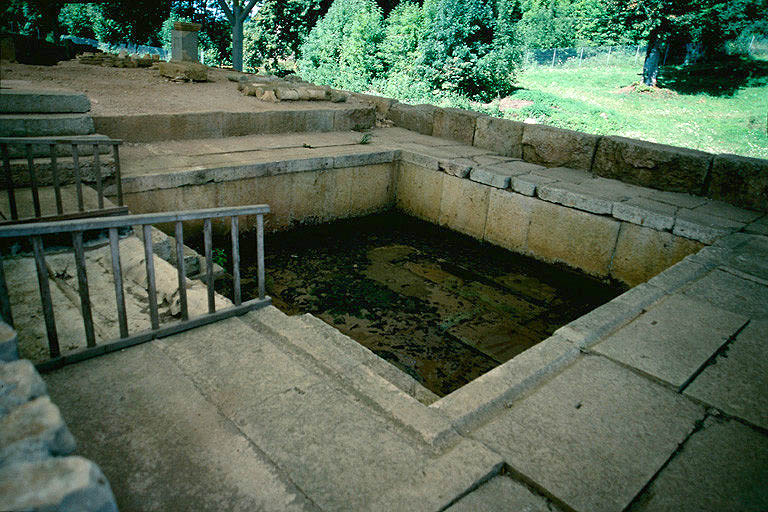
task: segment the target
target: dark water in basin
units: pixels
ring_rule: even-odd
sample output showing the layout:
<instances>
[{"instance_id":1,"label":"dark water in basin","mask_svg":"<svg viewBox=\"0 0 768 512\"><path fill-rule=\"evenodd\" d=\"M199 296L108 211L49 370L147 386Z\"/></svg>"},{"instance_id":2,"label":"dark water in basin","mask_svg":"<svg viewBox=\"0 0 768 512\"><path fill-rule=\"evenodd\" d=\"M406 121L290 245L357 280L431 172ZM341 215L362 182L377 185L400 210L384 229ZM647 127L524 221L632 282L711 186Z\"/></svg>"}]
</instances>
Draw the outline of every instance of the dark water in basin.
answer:
<instances>
[{"instance_id":1,"label":"dark water in basin","mask_svg":"<svg viewBox=\"0 0 768 512\"><path fill-rule=\"evenodd\" d=\"M486 244L460 234L396 212L391 212L316 226L309 226L266 236L267 293L272 296L274 305L289 314L312 313L420 381L423 385L442 397L553 334L554 330L617 296L625 289L616 284L600 281L557 265L551 265ZM251 234L241 238L243 287L243 299L257 296L255 258L255 240ZM231 296L231 281L219 279L216 290Z\"/></svg>"}]
</instances>

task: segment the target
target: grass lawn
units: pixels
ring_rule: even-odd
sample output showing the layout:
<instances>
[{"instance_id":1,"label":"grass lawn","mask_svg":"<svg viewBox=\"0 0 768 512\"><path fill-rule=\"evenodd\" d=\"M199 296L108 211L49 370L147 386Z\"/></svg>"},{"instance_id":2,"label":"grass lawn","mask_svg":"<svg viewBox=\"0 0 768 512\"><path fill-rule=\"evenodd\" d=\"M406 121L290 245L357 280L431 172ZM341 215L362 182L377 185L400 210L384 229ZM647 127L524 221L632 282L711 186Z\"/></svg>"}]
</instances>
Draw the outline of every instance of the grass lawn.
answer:
<instances>
[{"instance_id":1,"label":"grass lawn","mask_svg":"<svg viewBox=\"0 0 768 512\"><path fill-rule=\"evenodd\" d=\"M518 78L519 88L505 101L518 107L502 111L503 117L519 120L534 118L541 123L598 134L618 135L717 153L730 153L768 159L767 117L768 113L768 61L744 61L735 58L716 67L665 68L659 79L661 89L627 88L639 80L640 67L564 68L533 67L522 72Z\"/></svg>"}]
</instances>

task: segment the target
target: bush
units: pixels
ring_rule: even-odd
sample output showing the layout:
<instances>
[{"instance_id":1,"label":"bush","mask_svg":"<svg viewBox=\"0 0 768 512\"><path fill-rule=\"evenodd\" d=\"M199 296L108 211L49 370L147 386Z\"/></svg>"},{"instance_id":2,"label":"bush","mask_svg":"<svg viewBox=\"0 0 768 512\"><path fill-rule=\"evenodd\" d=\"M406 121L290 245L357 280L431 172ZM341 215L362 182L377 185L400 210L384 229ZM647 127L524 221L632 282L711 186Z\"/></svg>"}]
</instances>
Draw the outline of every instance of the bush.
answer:
<instances>
[{"instance_id":1,"label":"bush","mask_svg":"<svg viewBox=\"0 0 768 512\"><path fill-rule=\"evenodd\" d=\"M495 32L497 22L492 2L484 0L426 0L424 7L424 17L427 30L420 46L416 69L417 74L424 82L437 89L466 95L477 100L486 101L500 95L504 95L512 90L515 62L511 49Z\"/></svg>"},{"instance_id":2,"label":"bush","mask_svg":"<svg viewBox=\"0 0 768 512\"><path fill-rule=\"evenodd\" d=\"M381 74L383 69L378 47L383 38L382 17L381 10L373 0L335 0L326 15L320 19L300 48L301 57L297 63L301 74L306 80L352 90L365 90L371 82Z\"/></svg>"},{"instance_id":3,"label":"bush","mask_svg":"<svg viewBox=\"0 0 768 512\"><path fill-rule=\"evenodd\" d=\"M384 36L380 51L387 75L392 75L408 71L412 71L418 55L418 49L423 37L425 30L423 11L419 5L408 0L405 0L389 13L385 23Z\"/></svg>"}]
</instances>

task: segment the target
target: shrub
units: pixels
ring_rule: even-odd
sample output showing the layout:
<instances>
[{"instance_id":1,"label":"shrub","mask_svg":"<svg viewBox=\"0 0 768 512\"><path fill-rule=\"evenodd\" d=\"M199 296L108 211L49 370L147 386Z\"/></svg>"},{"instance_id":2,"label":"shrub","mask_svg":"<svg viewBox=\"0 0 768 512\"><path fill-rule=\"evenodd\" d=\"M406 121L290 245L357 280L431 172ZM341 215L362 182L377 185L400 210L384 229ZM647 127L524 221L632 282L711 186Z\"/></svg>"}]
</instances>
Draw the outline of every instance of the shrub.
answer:
<instances>
[{"instance_id":1,"label":"shrub","mask_svg":"<svg viewBox=\"0 0 768 512\"><path fill-rule=\"evenodd\" d=\"M297 64L303 77L310 81L353 90L365 90L371 81L381 74L383 68L378 48L383 38L382 17L381 10L373 0L335 0L326 15L320 19L300 48L301 56Z\"/></svg>"}]
</instances>

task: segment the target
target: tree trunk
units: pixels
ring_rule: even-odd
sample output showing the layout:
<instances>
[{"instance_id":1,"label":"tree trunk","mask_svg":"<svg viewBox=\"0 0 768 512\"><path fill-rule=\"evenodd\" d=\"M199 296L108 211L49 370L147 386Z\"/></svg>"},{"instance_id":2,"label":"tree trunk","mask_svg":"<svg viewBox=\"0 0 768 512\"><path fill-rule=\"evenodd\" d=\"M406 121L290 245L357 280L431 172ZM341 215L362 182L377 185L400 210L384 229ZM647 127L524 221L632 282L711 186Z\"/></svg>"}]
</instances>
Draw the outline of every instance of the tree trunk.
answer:
<instances>
[{"instance_id":1,"label":"tree trunk","mask_svg":"<svg viewBox=\"0 0 768 512\"><path fill-rule=\"evenodd\" d=\"M661 42L656 33L652 32L649 38L649 42L643 69L643 83L648 86L656 86L657 79L661 57Z\"/></svg>"},{"instance_id":2,"label":"tree trunk","mask_svg":"<svg viewBox=\"0 0 768 512\"><path fill-rule=\"evenodd\" d=\"M234 69L241 72L243 68L243 32L244 18L237 18L232 25L232 64Z\"/></svg>"}]
</instances>

